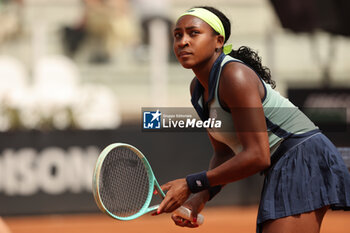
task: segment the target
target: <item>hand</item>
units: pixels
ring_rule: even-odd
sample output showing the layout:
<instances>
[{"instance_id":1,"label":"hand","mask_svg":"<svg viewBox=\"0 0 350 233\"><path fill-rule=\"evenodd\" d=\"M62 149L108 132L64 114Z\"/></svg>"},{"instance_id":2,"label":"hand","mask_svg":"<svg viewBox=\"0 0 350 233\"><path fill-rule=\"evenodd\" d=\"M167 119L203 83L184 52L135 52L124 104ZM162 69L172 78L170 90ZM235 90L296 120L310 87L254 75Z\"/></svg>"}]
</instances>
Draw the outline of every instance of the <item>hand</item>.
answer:
<instances>
[{"instance_id":1,"label":"hand","mask_svg":"<svg viewBox=\"0 0 350 233\"><path fill-rule=\"evenodd\" d=\"M182 227L196 228L199 225L196 222L197 216L201 211L204 207L206 203L209 199L209 195L208 191L205 190L205 191L198 193L194 195L187 201L183 204L183 206L191 210L191 214L194 221L192 222L179 216L175 214L172 215L172 218L175 224Z\"/></svg>"},{"instance_id":2,"label":"hand","mask_svg":"<svg viewBox=\"0 0 350 233\"><path fill-rule=\"evenodd\" d=\"M181 206L188 198L191 193L187 185L186 179L182 178L184 179L178 179L167 183L161 186L162 191L168 191L164 199L161 203L157 211L157 215L158 214L165 212L169 213L172 212Z\"/></svg>"}]
</instances>

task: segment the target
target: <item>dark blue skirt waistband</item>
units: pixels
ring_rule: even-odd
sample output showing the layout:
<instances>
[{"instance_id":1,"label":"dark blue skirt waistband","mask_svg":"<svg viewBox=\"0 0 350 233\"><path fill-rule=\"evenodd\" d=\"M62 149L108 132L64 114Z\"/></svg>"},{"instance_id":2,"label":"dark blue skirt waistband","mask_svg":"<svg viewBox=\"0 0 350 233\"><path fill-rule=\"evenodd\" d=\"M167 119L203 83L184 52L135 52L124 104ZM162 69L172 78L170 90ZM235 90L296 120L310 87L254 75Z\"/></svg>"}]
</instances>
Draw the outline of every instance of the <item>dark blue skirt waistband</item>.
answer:
<instances>
[{"instance_id":1,"label":"dark blue skirt waistband","mask_svg":"<svg viewBox=\"0 0 350 233\"><path fill-rule=\"evenodd\" d=\"M301 143L311 137L316 134L320 133L322 132L318 129L317 129L301 134L294 134L283 141L276 150L271 157L271 166L272 166L286 153L291 149L297 145Z\"/></svg>"}]
</instances>

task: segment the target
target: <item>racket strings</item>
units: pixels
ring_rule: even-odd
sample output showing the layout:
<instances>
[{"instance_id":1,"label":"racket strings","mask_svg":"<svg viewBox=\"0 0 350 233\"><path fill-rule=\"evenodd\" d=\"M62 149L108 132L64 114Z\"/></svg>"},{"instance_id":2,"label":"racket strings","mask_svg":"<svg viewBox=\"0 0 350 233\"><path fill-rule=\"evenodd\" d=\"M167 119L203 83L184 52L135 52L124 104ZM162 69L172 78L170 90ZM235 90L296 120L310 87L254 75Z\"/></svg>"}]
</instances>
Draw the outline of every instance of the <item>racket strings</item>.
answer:
<instances>
[{"instance_id":1,"label":"racket strings","mask_svg":"<svg viewBox=\"0 0 350 233\"><path fill-rule=\"evenodd\" d=\"M110 152L103 162L100 175L99 183L100 187L99 186L101 200L106 209L113 214L120 217L127 217L137 213L144 205L147 199L149 190L149 181L147 171L143 163L134 151L124 147L117 147Z\"/></svg>"}]
</instances>

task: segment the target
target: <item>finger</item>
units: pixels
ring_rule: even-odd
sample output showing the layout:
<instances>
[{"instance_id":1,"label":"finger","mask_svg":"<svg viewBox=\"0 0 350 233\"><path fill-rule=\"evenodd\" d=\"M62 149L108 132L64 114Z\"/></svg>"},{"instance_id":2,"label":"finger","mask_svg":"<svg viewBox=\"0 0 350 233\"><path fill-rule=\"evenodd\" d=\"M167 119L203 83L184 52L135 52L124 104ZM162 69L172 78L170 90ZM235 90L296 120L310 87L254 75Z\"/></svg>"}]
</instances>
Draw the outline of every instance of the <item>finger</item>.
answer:
<instances>
[{"instance_id":1,"label":"finger","mask_svg":"<svg viewBox=\"0 0 350 233\"><path fill-rule=\"evenodd\" d=\"M154 212L150 215L154 216L158 215L157 212L158 211Z\"/></svg>"},{"instance_id":2,"label":"finger","mask_svg":"<svg viewBox=\"0 0 350 233\"><path fill-rule=\"evenodd\" d=\"M161 212L170 213L174 212L179 206L179 205L172 201L169 201L166 206L164 206L162 210L161 211Z\"/></svg>"},{"instance_id":3,"label":"finger","mask_svg":"<svg viewBox=\"0 0 350 233\"><path fill-rule=\"evenodd\" d=\"M183 227L194 228L198 227L199 225L181 217L175 214L174 215L173 213L172 218L176 225Z\"/></svg>"},{"instance_id":4,"label":"finger","mask_svg":"<svg viewBox=\"0 0 350 233\"><path fill-rule=\"evenodd\" d=\"M183 227L185 227L185 225L183 219L182 217L181 219L181 217L174 214L170 217L172 217L172 219L176 225Z\"/></svg>"},{"instance_id":5,"label":"finger","mask_svg":"<svg viewBox=\"0 0 350 233\"><path fill-rule=\"evenodd\" d=\"M185 226L190 228L194 228L198 227L198 224L191 222L190 220L184 219L183 222Z\"/></svg>"},{"instance_id":6,"label":"finger","mask_svg":"<svg viewBox=\"0 0 350 233\"><path fill-rule=\"evenodd\" d=\"M166 195L162 202L160 204L157 210L157 214L162 214L160 213L166 212L167 208L172 205L171 202L171 198L170 200L169 196Z\"/></svg>"},{"instance_id":7,"label":"finger","mask_svg":"<svg viewBox=\"0 0 350 233\"><path fill-rule=\"evenodd\" d=\"M164 184L159 188L161 188L163 192L166 191L167 191L171 188L171 184L169 182L165 184Z\"/></svg>"},{"instance_id":8,"label":"finger","mask_svg":"<svg viewBox=\"0 0 350 233\"><path fill-rule=\"evenodd\" d=\"M193 223L197 223L198 211L197 209L193 209L192 211L191 209L191 217L193 221Z\"/></svg>"},{"instance_id":9,"label":"finger","mask_svg":"<svg viewBox=\"0 0 350 233\"><path fill-rule=\"evenodd\" d=\"M173 212L180 207L180 204L174 200L174 199L167 196L166 196L162 202L161 203L158 209L160 211L157 211L158 214L164 212L169 213Z\"/></svg>"},{"instance_id":10,"label":"finger","mask_svg":"<svg viewBox=\"0 0 350 233\"><path fill-rule=\"evenodd\" d=\"M171 202L170 201L166 209L164 209L164 212L170 213L173 212L181 206L176 202L174 201Z\"/></svg>"},{"instance_id":11,"label":"finger","mask_svg":"<svg viewBox=\"0 0 350 233\"><path fill-rule=\"evenodd\" d=\"M163 197L161 193L163 191L161 189L156 187L157 186L154 186L153 195L160 195L161 197L162 199Z\"/></svg>"}]
</instances>

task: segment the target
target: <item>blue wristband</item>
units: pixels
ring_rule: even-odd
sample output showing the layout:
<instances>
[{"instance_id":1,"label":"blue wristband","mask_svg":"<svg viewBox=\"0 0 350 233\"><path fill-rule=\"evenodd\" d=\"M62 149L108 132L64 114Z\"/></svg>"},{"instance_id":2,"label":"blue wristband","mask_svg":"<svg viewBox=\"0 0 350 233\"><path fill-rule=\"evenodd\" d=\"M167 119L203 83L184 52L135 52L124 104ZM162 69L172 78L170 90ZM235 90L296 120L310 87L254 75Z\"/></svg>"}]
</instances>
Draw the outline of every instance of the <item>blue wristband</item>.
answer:
<instances>
[{"instance_id":1,"label":"blue wristband","mask_svg":"<svg viewBox=\"0 0 350 233\"><path fill-rule=\"evenodd\" d=\"M186 179L187 184L189 188L192 193L196 193L210 188L209 180L208 179L205 171L202 172L193 174L187 176Z\"/></svg>"}]
</instances>

